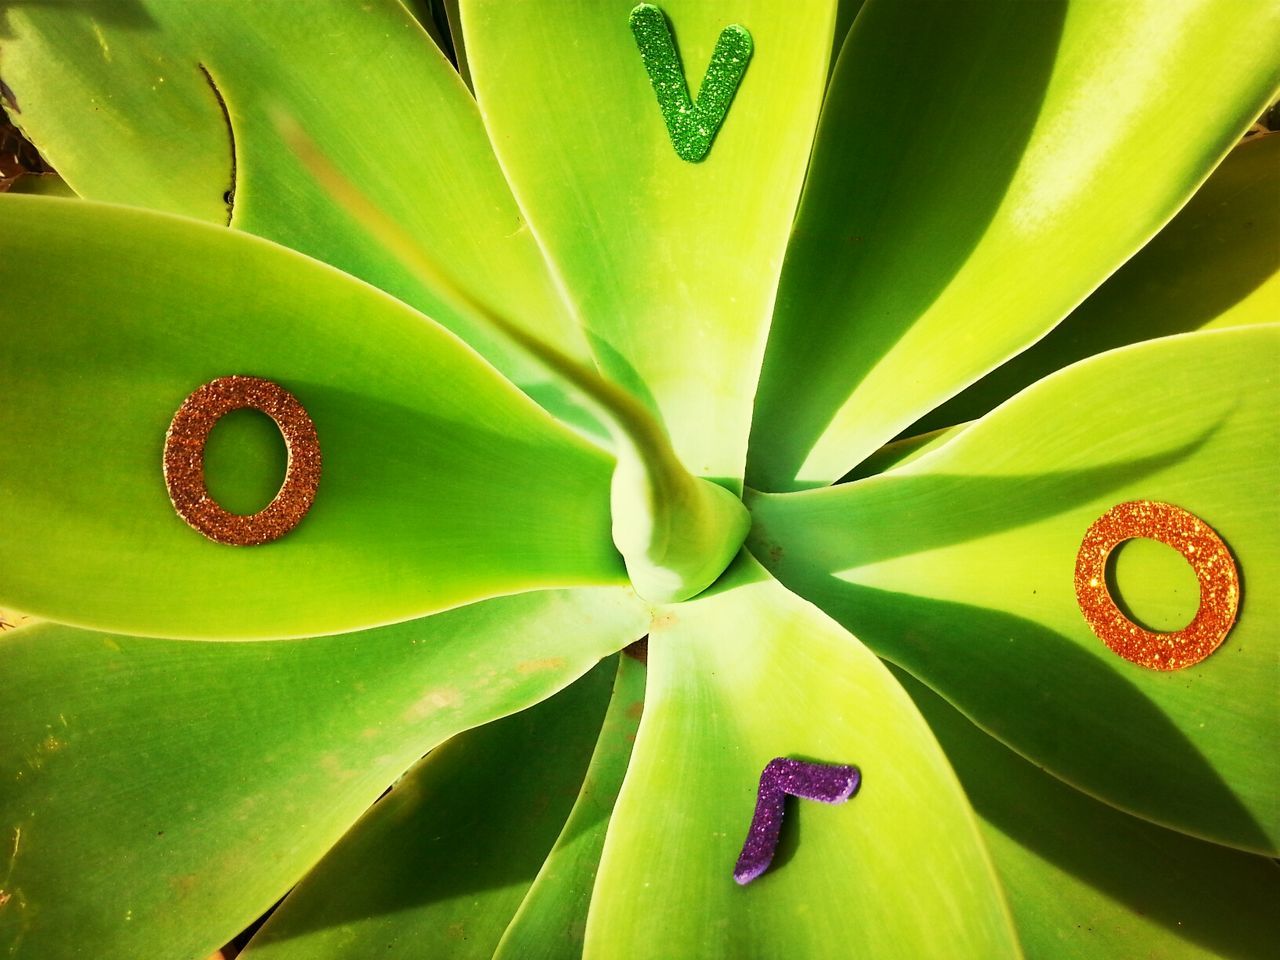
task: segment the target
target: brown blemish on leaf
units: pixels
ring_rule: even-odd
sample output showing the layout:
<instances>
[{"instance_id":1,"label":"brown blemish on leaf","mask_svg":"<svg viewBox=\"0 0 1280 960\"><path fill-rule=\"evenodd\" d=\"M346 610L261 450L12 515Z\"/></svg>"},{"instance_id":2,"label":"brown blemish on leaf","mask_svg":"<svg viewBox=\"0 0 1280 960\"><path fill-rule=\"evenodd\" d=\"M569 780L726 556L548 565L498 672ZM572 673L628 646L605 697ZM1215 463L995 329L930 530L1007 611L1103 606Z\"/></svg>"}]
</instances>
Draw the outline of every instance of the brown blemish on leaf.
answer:
<instances>
[{"instance_id":1,"label":"brown blemish on leaf","mask_svg":"<svg viewBox=\"0 0 1280 960\"><path fill-rule=\"evenodd\" d=\"M427 689L417 701L404 711L401 718L405 721L415 721L423 719L438 711L457 707L462 701L462 696L456 688L448 687Z\"/></svg>"},{"instance_id":2,"label":"brown blemish on leaf","mask_svg":"<svg viewBox=\"0 0 1280 960\"><path fill-rule=\"evenodd\" d=\"M538 672L558 670L566 667L566 660L562 657L553 657L537 660L525 661L517 665L518 672L522 674L529 674Z\"/></svg>"},{"instance_id":3,"label":"brown blemish on leaf","mask_svg":"<svg viewBox=\"0 0 1280 960\"><path fill-rule=\"evenodd\" d=\"M667 610L662 613L656 615L651 619L650 634L656 629L670 628L679 621L674 612L670 610Z\"/></svg>"},{"instance_id":4,"label":"brown blemish on leaf","mask_svg":"<svg viewBox=\"0 0 1280 960\"><path fill-rule=\"evenodd\" d=\"M320 767L331 781L343 781L350 780L355 772L347 768L338 755L330 751L322 755L320 759Z\"/></svg>"},{"instance_id":5,"label":"brown blemish on leaf","mask_svg":"<svg viewBox=\"0 0 1280 960\"><path fill-rule=\"evenodd\" d=\"M638 720L642 717L644 705L642 699L629 705L626 711L626 716L631 719Z\"/></svg>"},{"instance_id":6,"label":"brown blemish on leaf","mask_svg":"<svg viewBox=\"0 0 1280 960\"><path fill-rule=\"evenodd\" d=\"M624 654L642 663L647 665L648 639L647 635L624 648Z\"/></svg>"},{"instance_id":7,"label":"brown blemish on leaf","mask_svg":"<svg viewBox=\"0 0 1280 960\"><path fill-rule=\"evenodd\" d=\"M197 888L200 878L198 874L192 873L172 878L169 883L174 889L178 896L185 897L189 895Z\"/></svg>"},{"instance_id":8,"label":"brown blemish on leaf","mask_svg":"<svg viewBox=\"0 0 1280 960\"><path fill-rule=\"evenodd\" d=\"M446 932L448 938L456 940L466 940L465 925L460 922L456 922L449 925Z\"/></svg>"}]
</instances>

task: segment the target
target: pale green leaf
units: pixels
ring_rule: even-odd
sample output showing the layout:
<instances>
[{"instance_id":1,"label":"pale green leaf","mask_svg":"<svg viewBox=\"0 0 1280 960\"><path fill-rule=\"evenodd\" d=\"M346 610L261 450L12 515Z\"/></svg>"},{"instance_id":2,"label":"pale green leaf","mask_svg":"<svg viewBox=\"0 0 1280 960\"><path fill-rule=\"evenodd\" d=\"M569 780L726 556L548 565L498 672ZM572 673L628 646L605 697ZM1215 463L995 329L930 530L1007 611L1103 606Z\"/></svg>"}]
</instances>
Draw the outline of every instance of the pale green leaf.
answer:
<instances>
[{"instance_id":1,"label":"pale green leaf","mask_svg":"<svg viewBox=\"0 0 1280 960\"><path fill-rule=\"evenodd\" d=\"M963 793L935 741L906 694L869 650L810 605L787 592L745 554L716 587L698 599L659 613L650 629L646 701L632 761L611 821L588 920L586 958L840 958L855 955L882 958L994 958L1020 956L1004 904ZM792 801L782 847L770 871L743 888L731 876L755 806L757 782L766 763L779 756L859 766L863 778L859 793L840 807Z\"/></svg>"},{"instance_id":2,"label":"pale green leaf","mask_svg":"<svg viewBox=\"0 0 1280 960\"><path fill-rule=\"evenodd\" d=\"M21 106L14 118L79 195L189 215L256 233L331 263L401 298L458 333L531 396L571 422L588 424L574 398L482 326L455 311L407 271L310 176L278 129L280 114L297 122L353 182L464 284L546 339L584 359L588 350L504 181L471 95L426 32L397 0L309 0L304 11L294 3L226 0L129 0L122 2L11 5L0 72Z\"/></svg>"},{"instance_id":3,"label":"pale green leaf","mask_svg":"<svg viewBox=\"0 0 1280 960\"><path fill-rule=\"evenodd\" d=\"M468 57L482 114L518 201L571 296L601 369L657 412L686 468L739 490L754 389L778 275L825 83L835 12L835 0L741 0L713 5L691 0L668 0L661 5L672 27L687 81L695 95L721 30L736 23L750 31L755 51L708 156L698 164L677 157L627 19L633 4L557 1L464 0L461 5Z\"/></svg>"},{"instance_id":4,"label":"pale green leaf","mask_svg":"<svg viewBox=\"0 0 1280 960\"><path fill-rule=\"evenodd\" d=\"M82 202L0 197L0 224L9 254L0 263L0 329L10 360L0 390L0 603L43 617L98 628L161 636L214 638L302 636L400 620L481 598L531 589L623 583L622 563L610 544L609 458L552 421L449 333L391 298L314 261L248 235L182 219ZM189 392L217 377L236 374L264 377L291 391L308 411L318 432L324 466L314 504L298 526L276 542L247 548L214 543L182 523L169 501L160 462L169 421ZM238 471L271 473L270 456L228 464Z\"/></svg>"},{"instance_id":5,"label":"pale green leaf","mask_svg":"<svg viewBox=\"0 0 1280 960\"><path fill-rule=\"evenodd\" d=\"M1180 213L1153 240L1045 338L923 418L913 429L927 431L981 416L1012 395L1067 364L1101 352L1157 336L1275 321L1280 315L1280 134L1255 138L1235 148Z\"/></svg>"},{"instance_id":6,"label":"pale green leaf","mask_svg":"<svg viewBox=\"0 0 1280 960\"><path fill-rule=\"evenodd\" d=\"M752 429L748 485L778 492L828 484L934 407L1048 332L1172 217L1260 112L1280 82L1280 7L1221 0L1093 0L961 3L872 0L860 11L842 51L826 100L811 167L783 273Z\"/></svg>"}]
</instances>

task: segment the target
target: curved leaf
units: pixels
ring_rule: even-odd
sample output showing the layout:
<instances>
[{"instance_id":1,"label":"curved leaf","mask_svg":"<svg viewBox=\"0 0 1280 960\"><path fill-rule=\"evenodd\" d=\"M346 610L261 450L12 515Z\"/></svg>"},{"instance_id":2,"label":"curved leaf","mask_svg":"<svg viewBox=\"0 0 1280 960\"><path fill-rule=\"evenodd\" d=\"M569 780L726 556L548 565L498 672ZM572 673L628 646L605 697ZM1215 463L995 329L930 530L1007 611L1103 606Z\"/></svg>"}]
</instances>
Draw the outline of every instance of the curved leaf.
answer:
<instances>
[{"instance_id":1,"label":"curved leaf","mask_svg":"<svg viewBox=\"0 0 1280 960\"><path fill-rule=\"evenodd\" d=\"M0 654L10 695L0 715L0 890L0 953L15 960L66 960L81 956L87 943L102 960L206 955L238 933L289 889L386 787L426 751L455 733L529 706L545 698L644 631L646 612L627 591L606 590L532 594L490 601L417 621L360 633L277 643L198 643L96 634L44 623L0 635Z\"/></svg>"},{"instance_id":2,"label":"curved leaf","mask_svg":"<svg viewBox=\"0 0 1280 960\"><path fill-rule=\"evenodd\" d=\"M835 0L705 2L665 0L661 5L673 29L688 86L696 91L723 28L736 23L750 31L755 50L710 152L699 164L680 159L673 147L627 17L634 4L577 2L510 3L505 0L465 0L461 5L468 57L482 114L518 200L573 299L601 369L658 413L687 469L740 490L752 397L781 258L806 164L825 79L835 14Z\"/></svg>"},{"instance_id":3,"label":"curved leaf","mask_svg":"<svg viewBox=\"0 0 1280 960\"><path fill-rule=\"evenodd\" d=\"M305 636L403 619L489 596L536 588L624 583L622 565L610 542L609 459L553 422L452 336L410 309L336 271L254 237L180 219L81 202L0 197L0 224L9 254L0 264L0 330L12 363L0 384L0 602L49 619L132 633L211 638ZM213 543L183 524L169 502L161 467L165 430L186 395L215 377L244 373L276 381L299 398L318 430L324 468L314 505L298 526L277 542L250 548Z\"/></svg>"},{"instance_id":4,"label":"curved leaf","mask_svg":"<svg viewBox=\"0 0 1280 960\"><path fill-rule=\"evenodd\" d=\"M748 484L759 490L780 491L828 484L935 406L1046 333L1170 219L1264 107L1280 80L1280 9L1220 0L1117 2L989 2L978 4L871 0L858 15L835 70L780 287L753 423Z\"/></svg>"},{"instance_id":5,"label":"curved leaf","mask_svg":"<svg viewBox=\"0 0 1280 960\"><path fill-rule=\"evenodd\" d=\"M1280 892L1280 870L1274 862L1165 830L1101 804L1044 773L977 729L936 695L904 673L897 673L943 746L979 816L986 843L1003 883L1024 949L1039 960L1131 960L1139 949L1145 955L1210 960L1227 957L1261 960L1271 955L1280 937L1280 919L1273 907Z\"/></svg>"},{"instance_id":6,"label":"curved leaf","mask_svg":"<svg viewBox=\"0 0 1280 960\"><path fill-rule=\"evenodd\" d=\"M838 0L830 64L833 71L837 61L839 53L851 27L865 0Z\"/></svg>"},{"instance_id":7,"label":"curved leaf","mask_svg":"<svg viewBox=\"0 0 1280 960\"><path fill-rule=\"evenodd\" d=\"M24 176L15 181L7 192L20 195L34 195L65 198L75 198L76 194L61 178L54 174L42 174L40 175Z\"/></svg>"},{"instance_id":8,"label":"curved leaf","mask_svg":"<svg viewBox=\"0 0 1280 960\"><path fill-rule=\"evenodd\" d=\"M579 960L583 951L587 917L598 866L612 812L627 771L643 707L646 667L639 661L625 654L619 661L612 698L592 758L576 802L560 836L493 955L494 960Z\"/></svg>"},{"instance_id":9,"label":"curved leaf","mask_svg":"<svg viewBox=\"0 0 1280 960\"><path fill-rule=\"evenodd\" d=\"M962 423L921 434L905 437L891 442L880 448L860 463L839 482L846 482L871 476L903 466L933 451L956 437L968 424Z\"/></svg>"},{"instance_id":10,"label":"curved leaf","mask_svg":"<svg viewBox=\"0 0 1280 960\"><path fill-rule=\"evenodd\" d=\"M324 260L401 298L457 332L531 396L571 422L586 422L574 399L529 362L424 286L313 181L280 133L276 117L284 113L306 129L338 167L464 284L566 351L585 360L588 349L514 203L485 134L474 100L449 62L403 6L394 0L311 0L303 17L293 4L202 0L131 0L99 4L22 4L10 7L1 72L21 106L15 118L80 196L149 207L238 227Z\"/></svg>"},{"instance_id":11,"label":"curved leaf","mask_svg":"<svg viewBox=\"0 0 1280 960\"><path fill-rule=\"evenodd\" d=\"M466 51L466 39L462 33L459 0L442 0L450 30L450 34L453 41L458 71L469 90L473 89L469 63Z\"/></svg>"},{"instance_id":12,"label":"curved leaf","mask_svg":"<svg viewBox=\"0 0 1280 960\"><path fill-rule=\"evenodd\" d=\"M447 17L441 3L430 0L398 0L422 27L443 54L452 61L452 40L447 21Z\"/></svg>"},{"instance_id":13,"label":"curved leaf","mask_svg":"<svg viewBox=\"0 0 1280 960\"><path fill-rule=\"evenodd\" d=\"M553 347L530 336L456 286L432 264L423 261L412 249L396 244L427 278L453 290L454 295L476 313L577 391L611 439L617 460L611 481L612 533L637 594L652 602L677 602L701 592L723 572L739 551L751 523L740 497L711 480L693 475L680 462L665 431L634 396Z\"/></svg>"},{"instance_id":14,"label":"curved leaf","mask_svg":"<svg viewBox=\"0 0 1280 960\"><path fill-rule=\"evenodd\" d=\"M1280 767L1276 622L1280 622L1280 509L1272 492L1280 437L1274 413L1280 394L1274 372L1280 353L1280 326L1268 325L1189 334L1124 348L1070 367L1016 397L939 449L900 469L830 490L757 498L751 504L756 523L750 542L780 579L827 610L878 652L923 680L986 730L1059 777L1123 809L1189 833L1269 854L1280 836L1280 808L1274 795ZM1141 498L1174 504L1202 518L1228 543L1244 583L1238 622L1218 651L1195 667L1163 674L1114 655L1090 630L1076 603L1072 571L1089 525L1116 504ZM1180 553L1139 540L1151 550L1120 558L1115 575L1121 600L1156 629L1176 629L1189 622L1197 604L1194 579Z\"/></svg>"},{"instance_id":15,"label":"curved leaf","mask_svg":"<svg viewBox=\"0 0 1280 960\"><path fill-rule=\"evenodd\" d=\"M1280 134L1248 140L1235 148L1174 220L1045 338L920 420L912 429L927 431L978 417L1026 387L1070 363L1104 351L1159 336L1275 321L1280 315L1280 192L1276 172L1280 167Z\"/></svg>"},{"instance_id":16,"label":"curved leaf","mask_svg":"<svg viewBox=\"0 0 1280 960\"><path fill-rule=\"evenodd\" d=\"M783 589L746 555L711 592L656 616L649 637L647 698L632 761L610 825L588 920L585 957L813 958L846 956L993 958L1020 956L1005 907L964 796L937 745L910 700L873 655L814 608ZM734 883L733 868L752 816L757 782L765 765L778 755L859 766L862 790L843 807L801 804L788 814L784 845L771 871L745 888Z\"/></svg>"},{"instance_id":17,"label":"curved leaf","mask_svg":"<svg viewBox=\"0 0 1280 960\"><path fill-rule=\"evenodd\" d=\"M243 960L347 960L357 957L416 960L421 957L488 960L564 823L583 778L604 715L616 662L606 661L558 695L527 710L461 734L434 750L379 801L295 888L252 940Z\"/></svg>"}]
</instances>

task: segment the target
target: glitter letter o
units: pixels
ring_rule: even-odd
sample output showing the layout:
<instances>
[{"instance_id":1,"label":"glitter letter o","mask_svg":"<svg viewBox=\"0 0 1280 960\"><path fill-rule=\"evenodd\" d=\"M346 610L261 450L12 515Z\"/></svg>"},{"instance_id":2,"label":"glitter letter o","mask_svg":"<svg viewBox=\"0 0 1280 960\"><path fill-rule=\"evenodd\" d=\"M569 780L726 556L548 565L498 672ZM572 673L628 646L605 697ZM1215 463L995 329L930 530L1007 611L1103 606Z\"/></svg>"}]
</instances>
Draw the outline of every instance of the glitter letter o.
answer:
<instances>
[{"instance_id":1,"label":"glitter letter o","mask_svg":"<svg viewBox=\"0 0 1280 960\"><path fill-rule=\"evenodd\" d=\"M244 546L266 544L288 533L310 510L319 481L322 462L314 423L297 399L278 385L267 380L244 376L227 376L210 381L189 395L175 414L166 435L163 462L167 491L176 511L185 522L207 538L220 543ZM249 516L229 513L209 495L204 478L204 450L209 434L218 420L228 412L245 408L255 409L271 417L283 435L287 451L287 464L284 482L275 497L265 508Z\"/></svg>"},{"instance_id":2,"label":"glitter letter o","mask_svg":"<svg viewBox=\"0 0 1280 960\"><path fill-rule=\"evenodd\" d=\"M1215 532L1194 514L1173 505L1151 501L1132 501L1119 504L1091 524L1077 554L1074 579L1077 601L1091 629L1113 652L1134 663L1156 670L1171 671L1195 665L1213 653L1234 625L1240 598L1239 573L1231 553ZM1193 568L1199 583L1200 602L1193 620L1181 630L1165 633L1147 630L1130 621L1119 609L1107 588L1105 568L1110 554L1123 541L1135 538L1153 539L1177 550Z\"/></svg>"}]
</instances>

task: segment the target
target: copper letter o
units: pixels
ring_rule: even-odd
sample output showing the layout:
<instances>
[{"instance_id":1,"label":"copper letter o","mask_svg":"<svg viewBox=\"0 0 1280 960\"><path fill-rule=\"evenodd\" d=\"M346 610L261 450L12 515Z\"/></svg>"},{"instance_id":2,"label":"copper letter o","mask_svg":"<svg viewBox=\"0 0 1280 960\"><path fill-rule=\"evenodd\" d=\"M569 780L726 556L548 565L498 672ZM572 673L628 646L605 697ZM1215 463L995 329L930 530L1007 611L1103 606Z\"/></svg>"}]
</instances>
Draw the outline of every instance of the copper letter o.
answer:
<instances>
[{"instance_id":1,"label":"copper letter o","mask_svg":"<svg viewBox=\"0 0 1280 960\"><path fill-rule=\"evenodd\" d=\"M1132 662L1155 670L1168 671L1189 667L1205 659L1221 644L1234 624L1240 599L1239 573L1231 553L1215 531L1196 516L1171 504L1149 501L1129 501L1113 507L1090 526L1078 551L1074 578L1077 601L1092 631L1114 652ZM1192 567L1199 581L1200 602L1193 620L1183 629L1166 633L1145 630L1122 613L1110 594L1106 580L1106 565L1111 552L1123 541L1135 538L1150 538L1176 549Z\"/></svg>"},{"instance_id":2,"label":"copper letter o","mask_svg":"<svg viewBox=\"0 0 1280 960\"><path fill-rule=\"evenodd\" d=\"M228 376L212 380L189 395L174 416L166 435L163 468L168 494L179 516L202 535L219 543L245 546L266 544L291 531L311 508L320 478L321 460L318 440L313 421L296 398L275 383L254 377ZM284 481L278 493L266 507L250 516L229 513L208 494L204 474L204 450L209 434L218 420L229 411L252 407L272 418L283 435L287 450L287 466Z\"/></svg>"}]
</instances>

